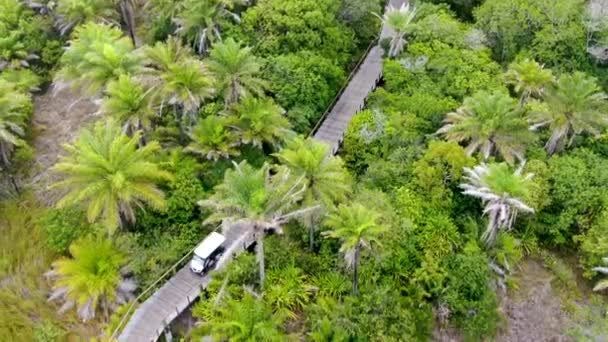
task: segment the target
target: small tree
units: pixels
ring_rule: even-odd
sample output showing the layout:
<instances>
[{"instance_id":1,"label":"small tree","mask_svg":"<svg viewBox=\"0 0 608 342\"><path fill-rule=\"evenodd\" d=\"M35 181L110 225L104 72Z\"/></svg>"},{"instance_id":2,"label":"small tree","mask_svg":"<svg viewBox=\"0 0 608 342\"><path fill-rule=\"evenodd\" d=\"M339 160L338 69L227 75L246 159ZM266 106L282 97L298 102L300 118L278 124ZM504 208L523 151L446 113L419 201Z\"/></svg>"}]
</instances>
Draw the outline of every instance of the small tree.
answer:
<instances>
[{"instance_id":1,"label":"small tree","mask_svg":"<svg viewBox=\"0 0 608 342\"><path fill-rule=\"evenodd\" d=\"M338 239L342 242L340 250L344 255L346 261L353 269L353 295L357 295L358 289L358 269L361 250L363 248L371 249L373 244L380 245L379 240L382 234L386 232L387 228L379 225L379 214L367 208L359 202L351 205L340 205L334 213L328 216L325 223L331 230L322 233L325 237Z\"/></svg>"},{"instance_id":2,"label":"small tree","mask_svg":"<svg viewBox=\"0 0 608 342\"><path fill-rule=\"evenodd\" d=\"M395 8L391 5L382 17L378 16L382 20L383 24L393 30L394 34L391 40L388 56L392 58L397 57L404 49L406 42L404 38L408 28L410 28L412 22L416 15L416 9L410 6L409 1L406 5L405 3L399 8Z\"/></svg>"},{"instance_id":3,"label":"small tree","mask_svg":"<svg viewBox=\"0 0 608 342\"><path fill-rule=\"evenodd\" d=\"M509 231L512 227L519 212L534 213L534 209L530 207L524 202L528 195L530 186L530 181L533 176L532 174L523 175L523 164L513 173L506 164L492 164L488 165L483 163L471 169L464 167L466 183L459 185L464 190L463 193L474 197L480 198L485 206L483 213L489 217L488 225L486 230L482 236L482 240L489 245L493 245L497 235L500 230L504 230Z\"/></svg>"},{"instance_id":4,"label":"small tree","mask_svg":"<svg viewBox=\"0 0 608 342\"><path fill-rule=\"evenodd\" d=\"M601 280L594 286L593 291L600 291L605 290L608 286L608 279L605 279ZM604 274L608 274L608 267L599 266L593 268L592 271L598 272ZM608 258L601 258L604 263L604 264L608 264Z\"/></svg>"},{"instance_id":5,"label":"small tree","mask_svg":"<svg viewBox=\"0 0 608 342\"><path fill-rule=\"evenodd\" d=\"M511 63L508 70L505 74L505 82L514 86L514 90L521 95L520 102L520 106L524 106L527 100L530 96L539 98L543 95L545 88L553 82L555 81L551 70L544 69L542 65L534 61L526 59L522 61Z\"/></svg>"},{"instance_id":6,"label":"small tree","mask_svg":"<svg viewBox=\"0 0 608 342\"><path fill-rule=\"evenodd\" d=\"M104 225L111 235L119 226L135 221L134 206L141 206L147 204L158 210L165 209L164 193L155 185L161 181L171 179L171 175L160 169L156 163L152 162L152 156L158 152L160 145L154 141L142 148L137 148L141 133L137 132L131 137L126 136L113 120L97 123L92 130L84 130L73 145L64 146L70 155L62 157L53 169L67 176L52 187L68 189L68 193L56 204L60 207L86 204L88 221L93 222L101 216Z\"/></svg>"},{"instance_id":7,"label":"small tree","mask_svg":"<svg viewBox=\"0 0 608 342\"><path fill-rule=\"evenodd\" d=\"M306 185L306 191L303 197L304 207L320 204L324 209L331 208L338 202L345 199L350 192L351 181L341 159L330 154L328 145L312 139L305 139L297 137L291 141L279 152L275 155L281 163L289 167L296 176L303 177ZM314 249L314 235L316 222L319 217L310 211L304 218L304 224L309 230L309 238L310 250Z\"/></svg>"},{"instance_id":8,"label":"small tree","mask_svg":"<svg viewBox=\"0 0 608 342\"><path fill-rule=\"evenodd\" d=\"M233 107L232 115L234 116L235 122L234 126L240 137L241 143L246 144L250 144L261 148L266 144L275 147L289 138L292 133L290 130L291 124L284 114L284 110L271 99L260 99L252 97L247 97Z\"/></svg>"},{"instance_id":9,"label":"small tree","mask_svg":"<svg viewBox=\"0 0 608 342\"><path fill-rule=\"evenodd\" d=\"M236 342L259 341L276 341L278 342L287 340L281 328L283 322L282 318L273 313L271 308L262 299L256 298L247 292L242 299L230 299L214 309L212 313L206 317L200 326L196 328L193 334L197 337L211 336L214 341L232 341Z\"/></svg>"},{"instance_id":10,"label":"small tree","mask_svg":"<svg viewBox=\"0 0 608 342\"><path fill-rule=\"evenodd\" d=\"M261 169L255 169L244 160L232 170L227 170L224 175L224 181L215 187L213 196L199 202L202 207L211 209L212 213L204 223L223 222L227 224L248 223L256 239L256 254L259 266L260 280L260 286L263 290L265 277L264 247L263 234L269 230L282 231L282 225L291 219L299 217L316 208L295 209L301 200L306 188L302 179L294 179L288 168L283 166L273 167L265 163Z\"/></svg>"},{"instance_id":11,"label":"small tree","mask_svg":"<svg viewBox=\"0 0 608 342\"><path fill-rule=\"evenodd\" d=\"M116 119L124 127L126 131L131 137L137 130L146 131L150 128L151 122L151 118L155 111L153 107L152 94L152 89L147 89L136 79L128 75L120 75L118 79L110 82L105 91L106 97L102 99L100 112Z\"/></svg>"},{"instance_id":12,"label":"small tree","mask_svg":"<svg viewBox=\"0 0 608 342\"><path fill-rule=\"evenodd\" d=\"M238 150L239 142L238 134L237 136L230 127L231 119L229 118L212 115L199 121L193 128L190 134L191 142L185 150L199 155L210 160L216 161L222 158L227 158L240 155L240 151Z\"/></svg>"},{"instance_id":13,"label":"small tree","mask_svg":"<svg viewBox=\"0 0 608 342\"><path fill-rule=\"evenodd\" d=\"M238 0L207 0L203 1L195 0L185 0L180 3L174 22L177 26L176 33L190 41L198 54L206 54L210 46L221 39L220 25L230 19L240 21L239 16L232 11L235 5L245 2Z\"/></svg>"},{"instance_id":14,"label":"small tree","mask_svg":"<svg viewBox=\"0 0 608 342\"><path fill-rule=\"evenodd\" d=\"M118 79L120 75L128 74L133 75L141 71L142 66L140 55L133 50L133 46L129 39L123 36L122 32L117 28L104 24L86 23L76 28L69 45L59 61L60 67L54 78L55 86L61 87L67 83L74 89L89 95L95 95L105 88L110 82Z\"/></svg>"},{"instance_id":15,"label":"small tree","mask_svg":"<svg viewBox=\"0 0 608 342\"><path fill-rule=\"evenodd\" d=\"M553 154L572 144L574 138L584 132L596 135L602 134L602 129L608 124L608 96L597 83L596 79L580 72L560 76L557 82L548 88L544 97L544 103L534 103L530 116L530 120L533 124L531 128L533 130L547 126L551 132L551 136L545 146L548 153Z\"/></svg>"},{"instance_id":16,"label":"small tree","mask_svg":"<svg viewBox=\"0 0 608 342\"><path fill-rule=\"evenodd\" d=\"M479 150L485 160L498 152L510 165L514 163L516 159L522 162L527 143L531 142L533 137L528 128L528 124L524 118L521 110L517 105L516 101L503 92L498 91L491 93L481 91L472 96L465 99L463 104L456 112L448 113L444 121L445 125L436 132L445 136L448 141L463 142L467 143L466 150L467 154L470 155Z\"/></svg>"},{"instance_id":17,"label":"small tree","mask_svg":"<svg viewBox=\"0 0 608 342\"><path fill-rule=\"evenodd\" d=\"M28 95L26 95L16 90L13 85L0 79L0 170L6 167L10 164L10 156L15 147L25 143L23 139L25 132L24 128L32 109L31 101Z\"/></svg>"},{"instance_id":18,"label":"small tree","mask_svg":"<svg viewBox=\"0 0 608 342\"><path fill-rule=\"evenodd\" d=\"M264 92L267 87L267 83L259 77L261 72L262 64L260 60L252 54L250 47L240 47L242 46L231 38L226 41L216 44L210 52L209 65L210 70L218 81L218 92L222 94L226 107L234 103L238 102L240 98L248 95L263 96Z\"/></svg>"},{"instance_id":19,"label":"small tree","mask_svg":"<svg viewBox=\"0 0 608 342\"><path fill-rule=\"evenodd\" d=\"M53 290L48 301L61 300L65 302L59 310L62 314L75 306L79 316L84 322L94 318L98 308L103 311L105 321L109 320L110 311L134 298L133 293L137 287L133 280L125 278L121 273L121 269L127 261L123 254L117 251L109 239L100 239L89 237L73 242L70 248L71 258L63 258L53 263L53 269L45 274L54 281Z\"/></svg>"}]
</instances>

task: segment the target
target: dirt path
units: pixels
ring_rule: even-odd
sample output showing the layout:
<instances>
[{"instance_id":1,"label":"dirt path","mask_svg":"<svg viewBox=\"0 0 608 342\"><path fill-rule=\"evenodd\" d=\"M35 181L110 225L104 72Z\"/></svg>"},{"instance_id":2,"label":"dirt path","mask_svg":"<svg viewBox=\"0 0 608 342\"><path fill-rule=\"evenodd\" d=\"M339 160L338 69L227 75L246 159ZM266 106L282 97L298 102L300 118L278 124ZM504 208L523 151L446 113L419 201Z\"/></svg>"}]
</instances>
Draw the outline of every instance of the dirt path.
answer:
<instances>
[{"instance_id":1,"label":"dirt path","mask_svg":"<svg viewBox=\"0 0 608 342\"><path fill-rule=\"evenodd\" d=\"M39 200L48 204L54 202L54 197L48 192L48 186L57 176L48 170L57 161L59 156L63 151L62 144L73 141L81 128L96 120L97 116L93 115L97 110L95 105L89 100L77 101L77 96L68 90L63 90L55 94L50 90L43 94L34 98L35 109L33 123L34 140L32 144L35 150L35 161L29 185L34 185L35 192Z\"/></svg>"},{"instance_id":2,"label":"dirt path","mask_svg":"<svg viewBox=\"0 0 608 342\"><path fill-rule=\"evenodd\" d=\"M572 320L568 313L564 311L560 294L552 285L554 275L537 261L529 259L522 262L518 281L519 289L511 292L503 298L500 307L501 312L505 320L505 326L496 338L497 342L535 341L537 342L546 341L559 342L573 340L564 334L573 324Z\"/></svg>"}]
</instances>

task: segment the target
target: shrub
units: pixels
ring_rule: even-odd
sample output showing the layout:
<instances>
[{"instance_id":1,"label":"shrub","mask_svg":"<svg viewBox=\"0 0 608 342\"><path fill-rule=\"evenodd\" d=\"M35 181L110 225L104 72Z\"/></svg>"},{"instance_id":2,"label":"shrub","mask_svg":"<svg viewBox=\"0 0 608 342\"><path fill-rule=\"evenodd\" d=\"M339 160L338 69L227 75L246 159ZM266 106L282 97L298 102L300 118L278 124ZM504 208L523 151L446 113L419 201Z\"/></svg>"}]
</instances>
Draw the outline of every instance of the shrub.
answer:
<instances>
[{"instance_id":1,"label":"shrub","mask_svg":"<svg viewBox=\"0 0 608 342\"><path fill-rule=\"evenodd\" d=\"M466 341L480 341L493 336L500 319L497 309L497 300L495 294L488 284L491 277L490 271L487 265L487 258L474 243L469 243L463 252L450 257L447 262L448 274L445 293L441 296L440 300L446 303L450 309L453 322L464 331Z\"/></svg>"},{"instance_id":2,"label":"shrub","mask_svg":"<svg viewBox=\"0 0 608 342\"><path fill-rule=\"evenodd\" d=\"M77 208L67 208L63 209L49 209L40 219L40 224L46 233L46 243L49 248L56 253L62 254L66 254L71 243L81 237L83 237L100 229L98 225L88 223L84 212Z\"/></svg>"}]
</instances>

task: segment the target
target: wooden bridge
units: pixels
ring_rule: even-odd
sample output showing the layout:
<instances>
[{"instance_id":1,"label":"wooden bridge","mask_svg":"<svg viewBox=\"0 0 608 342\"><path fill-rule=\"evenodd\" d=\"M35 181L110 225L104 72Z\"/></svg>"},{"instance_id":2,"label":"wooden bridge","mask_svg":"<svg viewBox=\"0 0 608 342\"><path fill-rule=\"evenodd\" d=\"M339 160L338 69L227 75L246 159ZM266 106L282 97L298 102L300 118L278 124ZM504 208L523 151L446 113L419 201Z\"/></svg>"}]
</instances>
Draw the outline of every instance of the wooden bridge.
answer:
<instances>
[{"instance_id":1,"label":"wooden bridge","mask_svg":"<svg viewBox=\"0 0 608 342\"><path fill-rule=\"evenodd\" d=\"M152 342L157 340L165 331L174 319L190 306L198 297L201 291L211 282L211 274L201 276L194 274L186 264L157 291L143 302L134 312L118 337L118 342ZM376 87L382 76L383 50L375 43L368 51L365 57L352 73L347 84L340 92L329 110L324 114L319 123L311 133L315 139L328 143L331 147L332 155L337 152L350 122L354 115L362 110L369 95ZM242 224L229 227L223 232L227 239L225 253L217 263L216 270L225 267L231 259L245 250L254 243L253 231ZM379 41L392 35L388 27L383 27ZM406 0L391 0L390 4L394 7L400 7ZM192 250L178 262L180 264L188 260L192 254ZM127 317L126 315L118 326L122 326Z\"/></svg>"},{"instance_id":2,"label":"wooden bridge","mask_svg":"<svg viewBox=\"0 0 608 342\"><path fill-rule=\"evenodd\" d=\"M175 318L188 308L198 297L200 293L211 282L211 277L209 273L203 276L193 273L186 264L158 290L137 308L118 337L119 342L149 342L156 341ZM244 224L238 224L227 227L223 232L226 238L226 250L216 265L216 270L222 269L236 256L252 245L255 240L251 229ZM182 260L188 261L192 253L188 253Z\"/></svg>"},{"instance_id":3,"label":"wooden bridge","mask_svg":"<svg viewBox=\"0 0 608 342\"><path fill-rule=\"evenodd\" d=\"M353 117L364 108L366 100L369 95L377 86L382 77L382 69L384 52L382 48L376 44L368 52L363 62L358 65L349 81L339 94L330 111L326 112L319 122L321 123L314 128L312 134L315 139L322 141L330 145L330 150L332 154L336 154L341 144L347 129ZM383 27L378 41L394 36L391 29L387 27ZM404 4L406 0L391 0L390 4L394 7L398 8Z\"/></svg>"}]
</instances>

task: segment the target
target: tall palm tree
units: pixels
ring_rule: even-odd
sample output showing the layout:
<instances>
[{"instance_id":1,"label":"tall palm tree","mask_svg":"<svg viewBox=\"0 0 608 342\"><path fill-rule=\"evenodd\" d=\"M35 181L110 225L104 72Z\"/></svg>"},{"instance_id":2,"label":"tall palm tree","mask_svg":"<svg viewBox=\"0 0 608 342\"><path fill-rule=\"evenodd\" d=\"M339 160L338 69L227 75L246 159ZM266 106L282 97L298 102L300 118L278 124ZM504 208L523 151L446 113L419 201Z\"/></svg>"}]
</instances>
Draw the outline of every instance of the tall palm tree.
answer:
<instances>
[{"instance_id":1,"label":"tall palm tree","mask_svg":"<svg viewBox=\"0 0 608 342\"><path fill-rule=\"evenodd\" d=\"M298 136L287 144L280 152L274 154L281 163L289 167L296 176L303 176L306 186L306 191L303 197L304 207L320 204L325 208L332 208L337 202L345 200L351 189L351 181L341 159L330 154L328 145L310 138L306 139ZM309 231L309 239L310 249L313 250L315 226L317 217L311 212L304 217L304 222Z\"/></svg>"},{"instance_id":2,"label":"tall palm tree","mask_svg":"<svg viewBox=\"0 0 608 342\"><path fill-rule=\"evenodd\" d=\"M505 82L514 86L514 90L521 95L520 104L523 107L530 96L538 98L542 96L545 88L555 80L551 70L545 69L538 62L527 59L522 61L511 63L508 70L505 74Z\"/></svg>"},{"instance_id":3,"label":"tall palm tree","mask_svg":"<svg viewBox=\"0 0 608 342\"><path fill-rule=\"evenodd\" d=\"M192 58L186 58L176 63L172 63L167 66L167 70L160 74L160 85L159 92L162 99L162 103L178 106L185 112L191 120L191 122L195 122L197 112L204 100L212 97L215 91L213 87L214 80L210 75L206 66L199 60Z\"/></svg>"},{"instance_id":4,"label":"tall palm tree","mask_svg":"<svg viewBox=\"0 0 608 342\"><path fill-rule=\"evenodd\" d=\"M105 92L106 96L102 100L99 112L114 118L123 125L128 135L132 136L136 131L149 129L151 122L151 118L155 111L153 107L152 96L152 89L147 89L133 77L128 75L120 75L117 80L110 81Z\"/></svg>"},{"instance_id":5,"label":"tall palm tree","mask_svg":"<svg viewBox=\"0 0 608 342\"><path fill-rule=\"evenodd\" d=\"M87 23L76 28L73 35L73 39L60 60L60 68L55 76L55 86L61 87L66 83L76 90L80 90L89 95L93 95L106 88L108 83L118 79L120 75L127 74L134 75L142 69L140 54L133 50L133 46L129 39L123 36L119 29L105 24Z\"/></svg>"},{"instance_id":6,"label":"tall palm tree","mask_svg":"<svg viewBox=\"0 0 608 342\"><path fill-rule=\"evenodd\" d=\"M110 23L116 24L118 19L118 14L116 11L116 0L58 0L54 8L54 12L56 17L56 23L60 34L64 35L70 32L75 27L80 24L87 22Z\"/></svg>"},{"instance_id":7,"label":"tall palm tree","mask_svg":"<svg viewBox=\"0 0 608 342\"><path fill-rule=\"evenodd\" d=\"M24 144L23 138L25 134L24 128L32 108L30 97L16 90L13 85L7 82L0 80L0 170L10 164L10 156L14 148L19 145Z\"/></svg>"},{"instance_id":8,"label":"tall palm tree","mask_svg":"<svg viewBox=\"0 0 608 342\"><path fill-rule=\"evenodd\" d=\"M165 209L164 193L156 187L157 183L171 178L170 174L159 169L158 165L151 161L160 148L159 143L153 142L142 148L137 148L140 137L140 131L129 137L121 132L120 126L111 120L96 123L92 130L84 130L73 145L64 145L69 155L61 157L59 162L52 169L67 176L63 180L55 184L54 188L64 188L68 190L67 194L57 203L58 207L86 204L88 221L93 222L101 216L103 224L111 235L120 226L135 220L134 206L140 207L147 204L158 210Z\"/></svg>"},{"instance_id":9,"label":"tall palm tree","mask_svg":"<svg viewBox=\"0 0 608 342\"><path fill-rule=\"evenodd\" d=\"M238 101L241 97L251 95L262 96L267 87L267 83L263 79L259 78L262 66L261 61L251 53L251 47L242 47L234 39L230 38L227 41L216 44L210 52L209 65L210 70L215 76L218 82L218 91L222 93L226 107Z\"/></svg>"},{"instance_id":10,"label":"tall palm tree","mask_svg":"<svg viewBox=\"0 0 608 342\"><path fill-rule=\"evenodd\" d=\"M482 236L482 240L489 245L493 245L497 235L500 230L510 230L517 216L517 212L534 213L534 209L530 207L524 202L528 195L532 174L523 174L523 163L514 173L510 170L509 166L503 163L488 165L483 163L471 169L469 168L464 168L466 182L459 186L464 190L463 193L474 197L480 198L485 206L483 213L489 217L488 225L486 230Z\"/></svg>"},{"instance_id":11,"label":"tall palm tree","mask_svg":"<svg viewBox=\"0 0 608 342\"><path fill-rule=\"evenodd\" d=\"M218 161L221 158L228 158L231 156L238 156L240 153L238 149L239 144L238 137L230 128L230 118L211 115L199 121L195 127L193 127L190 137L192 141L188 146L186 150L200 155L210 160Z\"/></svg>"},{"instance_id":12,"label":"tall palm tree","mask_svg":"<svg viewBox=\"0 0 608 342\"><path fill-rule=\"evenodd\" d=\"M54 7L46 6L47 11L52 8L54 12L57 26L59 30L60 35L65 35L78 25L87 22L108 23L118 26L120 18L126 28L133 45L136 45L135 28L135 12L138 7L138 2L134 0L58 0ZM41 8L38 3L36 7Z\"/></svg>"},{"instance_id":13,"label":"tall palm tree","mask_svg":"<svg viewBox=\"0 0 608 342\"><path fill-rule=\"evenodd\" d=\"M294 209L301 200L305 190L303 179L294 179L287 167L281 166L275 167L265 164L259 169L255 169L245 161L235 165L235 169L225 171L223 182L215 187L213 195L207 199L198 202L202 207L210 209L212 213L205 222L208 223L221 222L228 224L245 223L249 224L256 239L256 253L259 266L260 280L260 286L263 290L265 277L264 248L263 242L264 232L270 230L281 232L281 226L289 220L303 215L317 207Z\"/></svg>"},{"instance_id":14,"label":"tall palm tree","mask_svg":"<svg viewBox=\"0 0 608 342\"><path fill-rule=\"evenodd\" d=\"M444 121L445 125L436 132L445 136L448 141L462 142L467 143L466 151L469 156L479 149L484 159L498 152L509 164L513 164L516 159L523 160L527 143L531 142L533 137L528 129L528 125L516 101L503 92L497 91L490 93L482 91L464 100L463 104L456 112L448 113Z\"/></svg>"},{"instance_id":15,"label":"tall palm tree","mask_svg":"<svg viewBox=\"0 0 608 342\"><path fill-rule=\"evenodd\" d=\"M221 41L220 25L227 20L231 19L238 22L240 19L238 15L232 11L235 5L245 2L241 0L208 0L204 1L194 0L183 0L174 21L177 26L176 33L181 36L189 40L194 48L199 54L203 54L207 53L208 48L217 41Z\"/></svg>"},{"instance_id":16,"label":"tall palm tree","mask_svg":"<svg viewBox=\"0 0 608 342\"><path fill-rule=\"evenodd\" d=\"M233 114L236 119L235 127L243 144L251 144L261 148L265 144L276 146L286 140L292 135L290 122L285 116L285 111L271 99L267 99L250 97L246 97L239 103L233 106Z\"/></svg>"},{"instance_id":17,"label":"tall palm tree","mask_svg":"<svg viewBox=\"0 0 608 342\"><path fill-rule=\"evenodd\" d=\"M282 331L282 327L283 319L272 312L272 310L261 298L255 298L252 294L246 293L242 299L228 299L225 304L219 306L207 317L203 317L204 321L194 332L195 337L211 336L213 341L231 341L238 342L261 341L285 341L287 338Z\"/></svg>"},{"instance_id":18,"label":"tall palm tree","mask_svg":"<svg viewBox=\"0 0 608 342\"><path fill-rule=\"evenodd\" d=\"M344 255L347 262L353 269L353 295L357 295L358 289L358 269L361 250L363 248L371 249L373 244L380 245L379 240L381 236L387 229L379 224L380 215L376 212L367 208L363 205L358 203L347 205L341 204L334 213L328 216L324 224L332 230L323 232L324 237L338 239L342 242L340 250Z\"/></svg>"},{"instance_id":19,"label":"tall palm tree","mask_svg":"<svg viewBox=\"0 0 608 342\"><path fill-rule=\"evenodd\" d=\"M390 5L382 17L376 14L382 21L384 25L388 27L394 31L388 54L389 57L393 58L399 55L403 50L406 44L405 35L412 22L416 15L416 9L410 6L408 1L406 5L405 2L400 8L396 8Z\"/></svg>"},{"instance_id":20,"label":"tall palm tree","mask_svg":"<svg viewBox=\"0 0 608 342\"><path fill-rule=\"evenodd\" d=\"M600 134L608 122L608 97L597 83L596 79L580 72L562 75L555 84L548 87L544 97L544 104L536 103L529 118L533 124L532 130L547 126L551 132L551 136L545 146L548 153L553 154L570 145L576 135L586 132L595 135Z\"/></svg>"},{"instance_id":21,"label":"tall palm tree","mask_svg":"<svg viewBox=\"0 0 608 342\"><path fill-rule=\"evenodd\" d=\"M147 71L154 75L158 75L164 72L168 71L170 65L182 62L187 59L192 57L192 52L190 48L182 44L181 40L173 36L169 36L165 42L157 42L152 46L147 45L143 47L144 55L144 60L148 67Z\"/></svg>"},{"instance_id":22,"label":"tall palm tree","mask_svg":"<svg viewBox=\"0 0 608 342\"><path fill-rule=\"evenodd\" d=\"M84 321L94 318L98 309L103 310L105 321L109 320L109 311L125 303L134 298L133 293L137 287L136 283L131 279L125 277L121 269L126 263L126 257L115 248L111 240L88 237L72 243L70 250L71 258L63 258L53 263L53 270L46 273L47 277L54 280L54 287L48 301L60 300L64 302L59 311L63 313L76 306L79 317Z\"/></svg>"}]
</instances>

